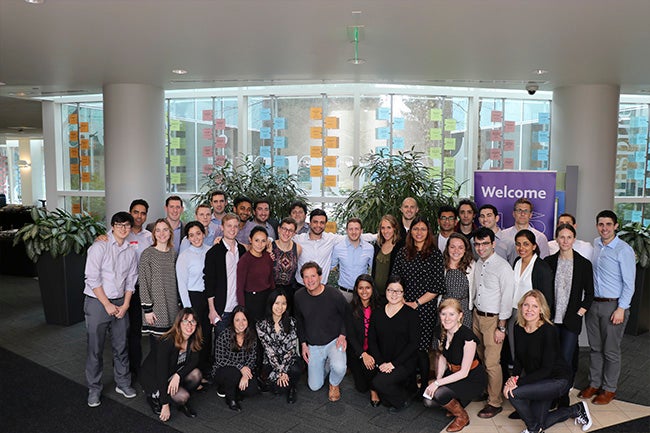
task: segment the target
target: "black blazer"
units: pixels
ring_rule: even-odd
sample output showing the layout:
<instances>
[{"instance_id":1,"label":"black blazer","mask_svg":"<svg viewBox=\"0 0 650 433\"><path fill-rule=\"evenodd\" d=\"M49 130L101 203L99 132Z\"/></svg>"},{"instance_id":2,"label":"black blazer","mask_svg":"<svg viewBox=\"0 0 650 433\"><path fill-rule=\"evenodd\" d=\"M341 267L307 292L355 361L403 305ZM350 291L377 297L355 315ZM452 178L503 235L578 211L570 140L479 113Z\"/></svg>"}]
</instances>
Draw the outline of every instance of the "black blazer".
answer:
<instances>
[{"instance_id":1,"label":"black blazer","mask_svg":"<svg viewBox=\"0 0 650 433\"><path fill-rule=\"evenodd\" d=\"M145 391L149 394L159 391L161 404L168 404L171 399L167 392L168 380L174 373L178 373L182 379L198 366L199 358L198 353L190 350L193 339L193 336L187 341L186 354L186 360L184 365L179 368L177 364L180 350L176 347L172 338L158 340L155 344L155 348L150 351L141 368L140 379L142 385Z\"/></svg>"},{"instance_id":2,"label":"black blazer","mask_svg":"<svg viewBox=\"0 0 650 433\"><path fill-rule=\"evenodd\" d=\"M553 315L554 305L555 305L554 296L554 275L549 265L542 259L538 256L534 263L531 276L532 284L532 288L540 291L544 296L551 309L551 315ZM519 301L518 299L513 301L516 305ZM518 256L514 263L521 259ZM552 319L552 317L548 319Z\"/></svg>"},{"instance_id":3,"label":"black blazer","mask_svg":"<svg viewBox=\"0 0 650 433\"><path fill-rule=\"evenodd\" d=\"M347 352L351 357L355 359L359 358L364 351L363 346L365 335L364 317L355 317L352 312L352 308L348 308L346 312L346 328Z\"/></svg>"},{"instance_id":4,"label":"black blazer","mask_svg":"<svg viewBox=\"0 0 650 433\"><path fill-rule=\"evenodd\" d=\"M571 289L566 313L563 319L564 326L571 331L577 333L581 333L582 323L582 318L576 314L580 308L584 308L588 310L593 302L594 294L593 272L591 262L574 250L573 253L573 269ZM544 261L549 264L553 274L557 271L559 252L545 258ZM550 309L555 310L555 304L553 304Z\"/></svg>"},{"instance_id":5,"label":"black blazer","mask_svg":"<svg viewBox=\"0 0 650 433\"><path fill-rule=\"evenodd\" d=\"M228 251L222 240L220 242L212 246L207 252L205 257L204 278L205 293L207 298L214 297L214 305L215 309L220 316L223 315L226 303L228 286L227 281L226 254ZM237 243L240 258L245 254L246 248L242 245Z\"/></svg>"}]
</instances>

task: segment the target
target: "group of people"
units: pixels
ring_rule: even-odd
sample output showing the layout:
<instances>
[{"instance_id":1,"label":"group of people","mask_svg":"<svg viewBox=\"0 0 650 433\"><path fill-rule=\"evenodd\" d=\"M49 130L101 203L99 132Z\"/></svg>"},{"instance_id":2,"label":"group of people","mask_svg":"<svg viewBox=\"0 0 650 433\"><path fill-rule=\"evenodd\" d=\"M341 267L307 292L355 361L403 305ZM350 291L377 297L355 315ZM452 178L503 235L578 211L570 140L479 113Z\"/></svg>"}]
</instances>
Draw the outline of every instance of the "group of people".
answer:
<instances>
[{"instance_id":1,"label":"group of people","mask_svg":"<svg viewBox=\"0 0 650 433\"><path fill-rule=\"evenodd\" d=\"M169 419L171 402L190 418L197 415L188 403L190 394L213 386L231 410L240 411L242 398L266 390L285 392L288 404L297 401L296 386L306 368L309 389L318 390L328 381L328 399L333 402L341 398L340 384L349 368L357 391L368 394L371 406L387 405L391 412L402 411L418 395L427 406L443 406L454 419L446 430L459 431L470 422L464 407L487 391L487 402L477 416L488 419L502 411L503 398L509 399L528 431L536 433L572 416L586 431L592 424L586 399L605 405L614 398L620 367L620 345L634 288L635 257L631 248L616 236L617 216L611 211L600 211L595 221L600 236L592 244L577 240L575 217L561 214L552 243L529 223L534 205L525 198L514 202L515 226L500 230L498 209L489 203L478 208L471 200L461 200L457 207L442 206L438 214L438 233L419 213L416 199L406 197L401 206L401 218L385 214L375 233L364 233L361 219L347 220L345 235L325 232L327 213L319 208L307 213L306 203L292 203L290 216L273 224L268 201L236 197L230 214L226 193L215 190L208 204L196 207L196 221L182 224L183 200L175 195L166 199L166 216L144 228L149 204L135 199L128 212L119 212L111 218L112 232L89 248L86 269L85 307L88 336L87 378L89 387L88 406L100 405L102 354L107 328L111 330L116 391L129 399L137 396L132 384L137 375L153 411L164 421ZM590 346L590 386L578 394L584 400L570 406L568 395L577 370L577 344L584 315ZM150 335L150 352L142 363L141 335ZM338 269L337 285L327 285L329 272Z\"/></svg>"}]
</instances>

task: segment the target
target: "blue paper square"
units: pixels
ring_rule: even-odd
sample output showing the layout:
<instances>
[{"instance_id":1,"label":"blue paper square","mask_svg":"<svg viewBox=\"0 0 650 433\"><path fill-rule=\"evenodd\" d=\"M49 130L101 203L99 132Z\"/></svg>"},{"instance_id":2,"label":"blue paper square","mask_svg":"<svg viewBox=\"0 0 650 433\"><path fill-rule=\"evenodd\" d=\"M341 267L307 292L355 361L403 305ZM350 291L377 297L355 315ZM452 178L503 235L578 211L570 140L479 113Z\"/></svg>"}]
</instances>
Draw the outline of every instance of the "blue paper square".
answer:
<instances>
[{"instance_id":1,"label":"blue paper square","mask_svg":"<svg viewBox=\"0 0 650 433\"><path fill-rule=\"evenodd\" d=\"M388 127L380 127L376 128L376 139L379 140L388 140L390 136L390 128Z\"/></svg>"},{"instance_id":2,"label":"blue paper square","mask_svg":"<svg viewBox=\"0 0 650 433\"><path fill-rule=\"evenodd\" d=\"M270 108L261 108L260 111L260 116L261 120L265 121L271 119L271 112Z\"/></svg>"},{"instance_id":3,"label":"blue paper square","mask_svg":"<svg viewBox=\"0 0 650 433\"><path fill-rule=\"evenodd\" d=\"M395 117L393 120L393 129L396 130L404 130L405 126L405 119L402 117Z\"/></svg>"},{"instance_id":4,"label":"blue paper square","mask_svg":"<svg viewBox=\"0 0 650 433\"><path fill-rule=\"evenodd\" d=\"M260 128L260 138L263 139L270 139L271 137L271 128L269 127L264 127Z\"/></svg>"},{"instance_id":5,"label":"blue paper square","mask_svg":"<svg viewBox=\"0 0 650 433\"><path fill-rule=\"evenodd\" d=\"M273 119L273 128L276 130L282 130L286 128L286 118L282 117L277 117Z\"/></svg>"},{"instance_id":6,"label":"blue paper square","mask_svg":"<svg viewBox=\"0 0 650 433\"><path fill-rule=\"evenodd\" d=\"M546 112L542 112L538 113L538 122L539 124L548 125L550 122L550 113Z\"/></svg>"},{"instance_id":7,"label":"blue paper square","mask_svg":"<svg viewBox=\"0 0 650 433\"><path fill-rule=\"evenodd\" d=\"M403 150L405 147L405 142L404 137L393 137L393 149L399 150Z\"/></svg>"},{"instance_id":8,"label":"blue paper square","mask_svg":"<svg viewBox=\"0 0 650 433\"><path fill-rule=\"evenodd\" d=\"M282 149L286 148L286 137L282 136L274 136L273 139L273 147L277 149Z\"/></svg>"},{"instance_id":9,"label":"blue paper square","mask_svg":"<svg viewBox=\"0 0 650 433\"><path fill-rule=\"evenodd\" d=\"M269 146L260 146L260 156L266 158L270 158L271 154L271 147Z\"/></svg>"}]
</instances>

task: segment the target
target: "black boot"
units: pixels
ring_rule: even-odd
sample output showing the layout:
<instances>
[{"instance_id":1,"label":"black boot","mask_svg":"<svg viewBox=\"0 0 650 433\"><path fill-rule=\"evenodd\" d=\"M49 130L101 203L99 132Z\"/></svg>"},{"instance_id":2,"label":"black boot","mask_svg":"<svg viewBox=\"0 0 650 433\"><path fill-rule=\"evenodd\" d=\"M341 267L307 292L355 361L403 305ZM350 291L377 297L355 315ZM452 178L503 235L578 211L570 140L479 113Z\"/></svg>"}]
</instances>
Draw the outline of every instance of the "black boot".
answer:
<instances>
[{"instance_id":1,"label":"black boot","mask_svg":"<svg viewBox=\"0 0 650 433\"><path fill-rule=\"evenodd\" d=\"M287 403L292 404L294 404L296 401L297 395L295 386L290 386L292 387L289 387L287 395Z\"/></svg>"},{"instance_id":2,"label":"black boot","mask_svg":"<svg viewBox=\"0 0 650 433\"><path fill-rule=\"evenodd\" d=\"M160 416L161 410L161 406L159 398L155 397L150 396L152 395L147 395L146 399L152 410L156 415Z\"/></svg>"},{"instance_id":3,"label":"black boot","mask_svg":"<svg viewBox=\"0 0 650 433\"><path fill-rule=\"evenodd\" d=\"M179 406L178 409L181 412L186 416L190 418L195 418L197 415L195 411L187 404L181 406Z\"/></svg>"}]
</instances>

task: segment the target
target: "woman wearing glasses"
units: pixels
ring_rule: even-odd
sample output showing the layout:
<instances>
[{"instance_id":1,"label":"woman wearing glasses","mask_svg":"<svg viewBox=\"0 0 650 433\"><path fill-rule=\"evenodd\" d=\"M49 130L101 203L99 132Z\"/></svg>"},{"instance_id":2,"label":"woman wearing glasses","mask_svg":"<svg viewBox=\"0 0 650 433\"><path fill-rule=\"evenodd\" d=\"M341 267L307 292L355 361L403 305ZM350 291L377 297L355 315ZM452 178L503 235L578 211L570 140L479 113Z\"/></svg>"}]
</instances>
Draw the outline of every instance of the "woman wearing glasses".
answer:
<instances>
[{"instance_id":1,"label":"woman wearing glasses","mask_svg":"<svg viewBox=\"0 0 650 433\"><path fill-rule=\"evenodd\" d=\"M141 371L141 382L152 410L158 415L161 421L167 421L170 417L170 402L175 403L181 412L192 419L196 414L188 404L190 393L198 387L202 378L201 371L197 368L199 360L198 354L201 348L202 335L201 328L197 323L196 315L191 308L185 308L177 313L172 328L162 335L155 351L151 351L143 363Z\"/></svg>"},{"instance_id":2,"label":"woman wearing glasses","mask_svg":"<svg viewBox=\"0 0 650 433\"><path fill-rule=\"evenodd\" d=\"M369 354L373 359L377 368L377 372L372 382L371 388L375 389L382 401L390 406L389 412L398 412L409 406L410 396L408 389L409 380L414 375L417 362L417 354L420 341L420 323L417 312L407 306L404 300L404 288L401 283L399 277L391 277L388 281L386 292L387 300L385 307L376 309L371 317L368 333Z\"/></svg>"},{"instance_id":3,"label":"woman wearing glasses","mask_svg":"<svg viewBox=\"0 0 650 433\"><path fill-rule=\"evenodd\" d=\"M287 217L282 220L278 229L278 239L272 243L272 255L274 260L273 267L273 274L276 289L282 289L286 295L288 311L291 315L296 282L295 277L298 266L298 259L301 254L302 250L301 246L294 242L292 238L296 232L297 228L297 223L292 217Z\"/></svg>"}]
</instances>

